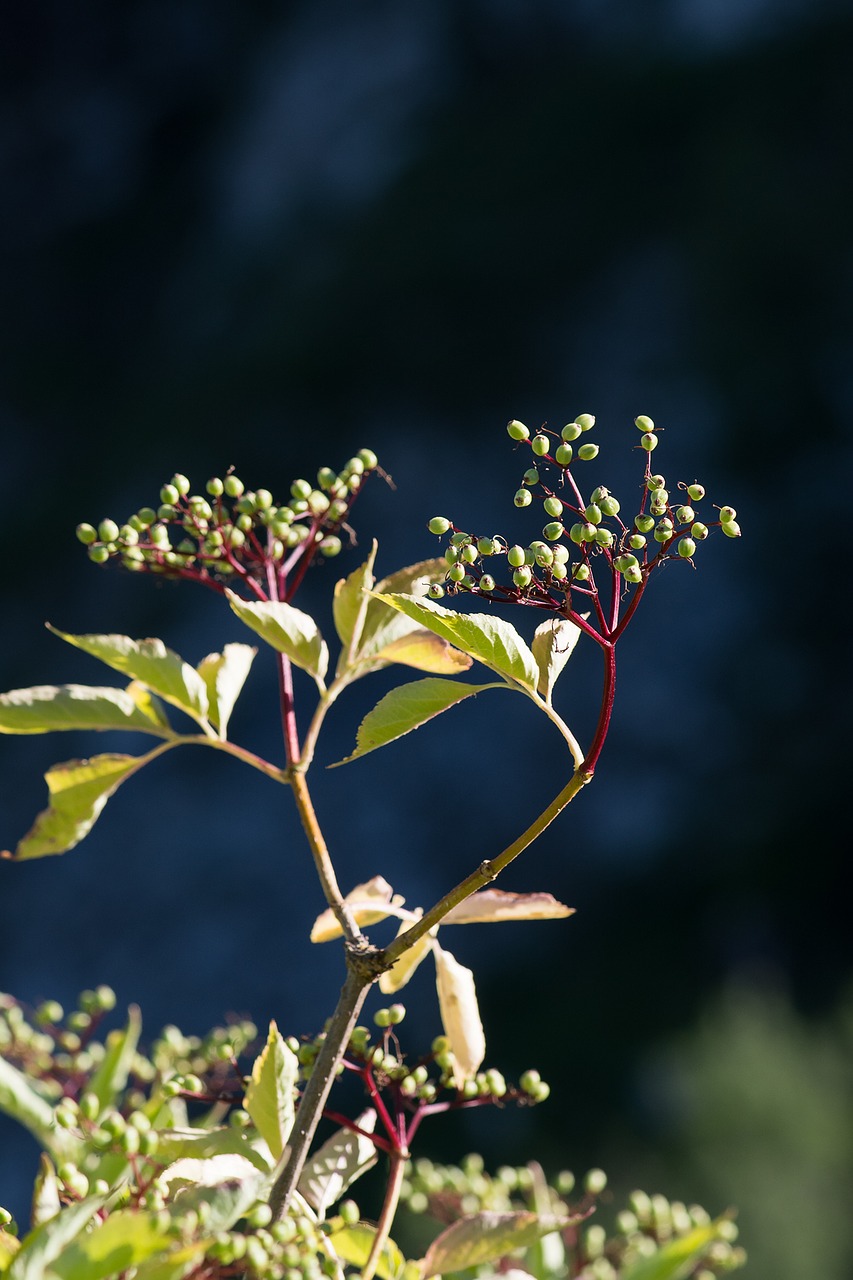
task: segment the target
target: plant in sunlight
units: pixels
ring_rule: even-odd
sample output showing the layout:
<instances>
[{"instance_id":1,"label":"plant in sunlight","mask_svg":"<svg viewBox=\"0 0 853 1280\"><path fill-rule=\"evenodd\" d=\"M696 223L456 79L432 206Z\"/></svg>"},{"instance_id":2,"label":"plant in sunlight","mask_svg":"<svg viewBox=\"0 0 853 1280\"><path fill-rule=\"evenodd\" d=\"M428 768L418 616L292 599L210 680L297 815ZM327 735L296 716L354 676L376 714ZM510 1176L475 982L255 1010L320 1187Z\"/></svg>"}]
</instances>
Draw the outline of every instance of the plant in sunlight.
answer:
<instances>
[{"instance_id":1,"label":"plant in sunlight","mask_svg":"<svg viewBox=\"0 0 853 1280\"><path fill-rule=\"evenodd\" d=\"M193 1038L170 1026L143 1049L139 1011L132 1007L122 1028L104 1030L116 997L106 986L83 994L70 1014L50 1000L32 1011L10 996L0 996L0 1107L34 1134L43 1149L32 1200L30 1229L22 1234L0 1209L0 1275L13 1280L54 1280L313 1277L422 1280L456 1272L632 1280L709 1279L743 1262L730 1214L714 1220L702 1209L635 1192L610 1229L595 1219L607 1178L591 1169L577 1187L566 1170L549 1182L537 1163L488 1175L474 1155L444 1169L412 1155L423 1122L456 1108L541 1105L551 1092L533 1065L514 1083L489 1066L473 975L444 945L449 926L566 918L572 910L546 892L506 893L492 884L592 779L609 729L615 689L617 649L655 571L667 562L693 565L698 546L716 529L733 538L740 532L731 506L700 519L701 484L681 484L673 497L650 463L659 438L651 419L639 417L640 496L626 521L619 501L601 484L585 494L582 475L599 450L584 438L595 419L583 413L557 433L510 421L507 434L532 455L513 506L540 510L541 536L527 542L465 532L445 516L431 519L430 532L449 539L443 554L376 579L377 546L335 587L331 611L340 649L334 666L317 620L292 603L311 564L352 545L351 512L364 483L380 470L375 453L363 449L339 471L322 466L314 483L297 478L283 504L229 472L198 494L180 473L161 488L159 505L76 529L93 562L195 583L216 591L274 658L284 760L264 759L228 737L231 714L257 654L256 643L229 643L194 666L157 639L53 633L124 677L122 685L37 685L0 695L0 731L14 735L85 729L135 731L156 744L138 754L107 753L54 765L47 773L49 804L6 858L19 862L70 851L88 834L115 790L154 758L189 744L224 752L291 791L327 907L310 930L312 943L342 939L345 979L336 1006L317 1010L317 1035L300 1038L240 1021ZM307 779L326 715L349 685L389 665L422 673L393 687L362 720L347 764L389 744L467 699L494 688L522 694L564 739L566 785L508 846L477 865L432 905L412 909L381 873L343 894L314 807ZM604 657L598 724L585 748L553 703L556 687L576 645L585 637ZM402 1003L377 1008L371 1028L358 1020L371 987L395 996L430 956L437 976L436 1036L425 1049L405 1045ZM408 1259L391 1235L400 1205L437 1220L425 1255ZM379 1221L365 1222L348 1190L381 1157L387 1173ZM514 604L545 613L530 646L503 614ZM314 685L311 718L302 736L297 726L295 668ZM366 931L387 918L399 922L396 937L380 947ZM341 1076L358 1082L361 1099L355 1109L334 1088ZM437 601L474 596L487 611L462 613ZM313 1139L323 1116L337 1128L319 1147Z\"/></svg>"}]
</instances>

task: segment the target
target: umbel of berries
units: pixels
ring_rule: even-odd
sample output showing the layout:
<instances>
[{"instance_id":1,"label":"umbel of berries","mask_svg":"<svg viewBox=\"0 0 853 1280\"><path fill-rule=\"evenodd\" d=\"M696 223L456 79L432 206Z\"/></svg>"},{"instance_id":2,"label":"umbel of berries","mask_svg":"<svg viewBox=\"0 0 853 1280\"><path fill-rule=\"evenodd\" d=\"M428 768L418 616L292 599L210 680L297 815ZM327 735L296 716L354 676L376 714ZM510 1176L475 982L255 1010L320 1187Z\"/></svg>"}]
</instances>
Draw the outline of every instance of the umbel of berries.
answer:
<instances>
[{"instance_id":1,"label":"umbel of berries","mask_svg":"<svg viewBox=\"0 0 853 1280\"><path fill-rule=\"evenodd\" d=\"M77 538L86 546L90 559L99 565L115 559L128 570L196 581L217 591L241 588L254 599L289 600L313 559L336 557L349 533L348 516L366 477L378 469L377 457L371 449L361 449L340 471L321 466L314 482L299 477L292 482L287 501L277 502L267 488L249 489L234 472L208 480L203 492L194 492L187 476L177 473L160 489L158 505L141 507L121 525L108 518L95 525L84 523L77 526Z\"/></svg>"}]
</instances>

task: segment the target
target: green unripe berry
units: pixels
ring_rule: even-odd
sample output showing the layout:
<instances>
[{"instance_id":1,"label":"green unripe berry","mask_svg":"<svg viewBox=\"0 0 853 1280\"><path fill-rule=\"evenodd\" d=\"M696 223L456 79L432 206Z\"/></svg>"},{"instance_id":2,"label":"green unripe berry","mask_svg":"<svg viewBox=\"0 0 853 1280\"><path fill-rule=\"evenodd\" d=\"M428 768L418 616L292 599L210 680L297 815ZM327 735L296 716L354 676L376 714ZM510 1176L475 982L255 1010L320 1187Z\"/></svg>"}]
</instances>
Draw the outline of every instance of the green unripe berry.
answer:
<instances>
[{"instance_id":1,"label":"green unripe berry","mask_svg":"<svg viewBox=\"0 0 853 1280\"><path fill-rule=\"evenodd\" d=\"M365 470L371 470L377 467L378 463L378 458L374 451L364 448L358 451L358 458L361 462Z\"/></svg>"},{"instance_id":2,"label":"green unripe berry","mask_svg":"<svg viewBox=\"0 0 853 1280\"><path fill-rule=\"evenodd\" d=\"M604 1171L598 1168L593 1168L586 1173L583 1182L584 1190L589 1194L593 1196L598 1196L604 1191L607 1185L607 1176Z\"/></svg>"},{"instance_id":3,"label":"green unripe berry","mask_svg":"<svg viewBox=\"0 0 853 1280\"><path fill-rule=\"evenodd\" d=\"M443 558L448 565L454 565L459 560L460 552L458 548L451 545L446 548Z\"/></svg>"},{"instance_id":4,"label":"green unripe berry","mask_svg":"<svg viewBox=\"0 0 853 1280\"><path fill-rule=\"evenodd\" d=\"M634 421L636 427L642 432L652 432L654 429L654 423L652 419L646 415L639 415Z\"/></svg>"},{"instance_id":5,"label":"green unripe berry","mask_svg":"<svg viewBox=\"0 0 853 1280\"><path fill-rule=\"evenodd\" d=\"M539 433L531 440L531 445L533 453L541 457L548 454L550 446L550 441L548 436L543 433Z\"/></svg>"},{"instance_id":6,"label":"green unripe berry","mask_svg":"<svg viewBox=\"0 0 853 1280\"><path fill-rule=\"evenodd\" d=\"M81 1115L86 1119L93 1122L98 1116L100 1109L100 1102L96 1094L89 1092L85 1092L81 1097L79 1101L79 1110Z\"/></svg>"},{"instance_id":7,"label":"green unripe berry","mask_svg":"<svg viewBox=\"0 0 853 1280\"><path fill-rule=\"evenodd\" d=\"M513 499L515 507L523 508L531 504L532 500L532 496L528 490L523 488L516 491Z\"/></svg>"},{"instance_id":8,"label":"green unripe berry","mask_svg":"<svg viewBox=\"0 0 853 1280\"><path fill-rule=\"evenodd\" d=\"M590 503L585 509L584 514L587 522L598 525L601 522L602 516L601 508L595 503Z\"/></svg>"},{"instance_id":9,"label":"green unripe berry","mask_svg":"<svg viewBox=\"0 0 853 1280\"><path fill-rule=\"evenodd\" d=\"M691 501L700 501L705 495L705 489L700 483L693 483L687 487L687 494Z\"/></svg>"},{"instance_id":10,"label":"green unripe berry","mask_svg":"<svg viewBox=\"0 0 853 1280\"><path fill-rule=\"evenodd\" d=\"M527 587L530 583L532 579L532 571L530 567L526 565L522 566L514 570L512 577L516 587L523 588Z\"/></svg>"},{"instance_id":11,"label":"green unripe berry","mask_svg":"<svg viewBox=\"0 0 853 1280\"><path fill-rule=\"evenodd\" d=\"M244 484L240 478L233 474L227 476L224 481L224 492L230 498L238 498L244 493Z\"/></svg>"},{"instance_id":12,"label":"green unripe berry","mask_svg":"<svg viewBox=\"0 0 853 1280\"><path fill-rule=\"evenodd\" d=\"M386 1008L381 1008L376 1011L373 1019L376 1026L383 1029L389 1027L391 1023L390 1011ZM376 1052L383 1053L380 1048Z\"/></svg>"},{"instance_id":13,"label":"green unripe berry","mask_svg":"<svg viewBox=\"0 0 853 1280\"><path fill-rule=\"evenodd\" d=\"M466 573L459 584L460 588L467 590L471 590L478 585L477 582L470 573Z\"/></svg>"},{"instance_id":14,"label":"green unripe berry","mask_svg":"<svg viewBox=\"0 0 853 1280\"><path fill-rule=\"evenodd\" d=\"M650 453L658 446L658 437L650 432L642 436L640 440L640 444L645 451Z\"/></svg>"},{"instance_id":15,"label":"green unripe berry","mask_svg":"<svg viewBox=\"0 0 853 1280\"><path fill-rule=\"evenodd\" d=\"M465 575L465 570L462 564L454 564L449 568L447 576L450 581L456 583L461 582Z\"/></svg>"},{"instance_id":16,"label":"green unripe berry","mask_svg":"<svg viewBox=\"0 0 853 1280\"><path fill-rule=\"evenodd\" d=\"M96 545L92 545L87 548L87 553L89 558L93 563L102 564L108 561L110 553L106 546Z\"/></svg>"},{"instance_id":17,"label":"green unripe berry","mask_svg":"<svg viewBox=\"0 0 853 1280\"><path fill-rule=\"evenodd\" d=\"M677 508L676 513L676 517L679 523L684 524L691 523L695 517L695 513L692 507L684 505Z\"/></svg>"},{"instance_id":18,"label":"green unripe berry","mask_svg":"<svg viewBox=\"0 0 853 1280\"><path fill-rule=\"evenodd\" d=\"M359 456L354 456L348 460L344 469L344 473L350 480L355 477L361 477L365 471L365 466L362 460Z\"/></svg>"},{"instance_id":19,"label":"green unripe berry","mask_svg":"<svg viewBox=\"0 0 853 1280\"><path fill-rule=\"evenodd\" d=\"M519 421L514 419L509 421L507 425L507 432L511 439L518 441L529 439L529 431L527 427Z\"/></svg>"},{"instance_id":20,"label":"green unripe berry","mask_svg":"<svg viewBox=\"0 0 853 1280\"><path fill-rule=\"evenodd\" d=\"M523 1073L519 1079L519 1086L525 1093L532 1094L541 1082L541 1076L538 1070L530 1069Z\"/></svg>"},{"instance_id":21,"label":"green unripe berry","mask_svg":"<svg viewBox=\"0 0 853 1280\"><path fill-rule=\"evenodd\" d=\"M735 522L737 513L735 508L728 506L722 506L719 513L720 521L724 524ZM112 540L101 533L102 540L107 541Z\"/></svg>"},{"instance_id":22,"label":"green unripe berry","mask_svg":"<svg viewBox=\"0 0 853 1280\"><path fill-rule=\"evenodd\" d=\"M497 554L500 550L500 545L495 538L484 537L477 540L477 550L483 556L489 556Z\"/></svg>"},{"instance_id":23,"label":"green unripe berry","mask_svg":"<svg viewBox=\"0 0 853 1280\"><path fill-rule=\"evenodd\" d=\"M579 522L573 524L569 531L570 540L579 545L584 541L584 533L585 525Z\"/></svg>"},{"instance_id":24,"label":"green unripe berry","mask_svg":"<svg viewBox=\"0 0 853 1280\"><path fill-rule=\"evenodd\" d=\"M470 539L470 535L461 531L456 531L451 537L450 542L452 546L459 547L467 543Z\"/></svg>"},{"instance_id":25,"label":"green unripe berry","mask_svg":"<svg viewBox=\"0 0 853 1280\"><path fill-rule=\"evenodd\" d=\"M223 481L218 477L212 477L207 482L205 488L207 493L214 498L222 496L224 489Z\"/></svg>"},{"instance_id":26,"label":"green unripe berry","mask_svg":"<svg viewBox=\"0 0 853 1280\"><path fill-rule=\"evenodd\" d=\"M530 486L535 485L539 479L539 473L536 467L530 467L524 473L522 479L523 484Z\"/></svg>"},{"instance_id":27,"label":"green unripe berry","mask_svg":"<svg viewBox=\"0 0 853 1280\"><path fill-rule=\"evenodd\" d=\"M570 443L576 440L582 433L582 429L578 422L569 422L562 428L561 435L563 441Z\"/></svg>"},{"instance_id":28,"label":"green unripe berry","mask_svg":"<svg viewBox=\"0 0 853 1280\"><path fill-rule=\"evenodd\" d=\"M472 564L477 560L479 555L477 547L473 544L469 543L462 548L461 557L464 562L468 564Z\"/></svg>"},{"instance_id":29,"label":"green unripe berry","mask_svg":"<svg viewBox=\"0 0 853 1280\"><path fill-rule=\"evenodd\" d=\"M689 537L682 537L677 544L678 553L682 558L689 559L695 553L696 547L695 541Z\"/></svg>"},{"instance_id":30,"label":"green unripe berry","mask_svg":"<svg viewBox=\"0 0 853 1280\"><path fill-rule=\"evenodd\" d=\"M599 445L588 443L580 446L578 450L578 459L585 461L590 461L597 457L599 452Z\"/></svg>"},{"instance_id":31,"label":"green unripe berry","mask_svg":"<svg viewBox=\"0 0 853 1280\"><path fill-rule=\"evenodd\" d=\"M451 523L447 518L436 516L431 519L428 524L428 528L430 532L437 536L441 536L447 532L451 528Z\"/></svg>"},{"instance_id":32,"label":"green unripe berry","mask_svg":"<svg viewBox=\"0 0 853 1280\"><path fill-rule=\"evenodd\" d=\"M261 511L268 510L272 505L272 496L271 492L265 489L258 489L255 494L255 499L254 506L257 511ZM324 511L328 504L326 499L326 504L323 508Z\"/></svg>"},{"instance_id":33,"label":"green unripe berry","mask_svg":"<svg viewBox=\"0 0 853 1280\"><path fill-rule=\"evenodd\" d=\"M741 536L741 532L739 524L734 521L723 522L721 526L724 534L731 538L736 538Z\"/></svg>"},{"instance_id":34,"label":"green unripe berry","mask_svg":"<svg viewBox=\"0 0 853 1280\"><path fill-rule=\"evenodd\" d=\"M560 543L547 549L551 553L554 562L566 564L570 558L570 552L568 547Z\"/></svg>"},{"instance_id":35,"label":"green unripe berry","mask_svg":"<svg viewBox=\"0 0 853 1280\"><path fill-rule=\"evenodd\" d=\"M550 571L553 578L559 581L565 579L568 573L566 563L559 561L550 566Z\"/></svg>"},{"instance_id":36,"label":"green unripe berry","mask_svg":"<svg viewBox=\"0 0 853 1280\"><path fill-rule=\"evenodd\" d=\"M596 530L594 541L597 545L606 548L610 548L613 544L615 539L613 533L607 528L601 527Z\"/></svg>"},{"instance_id":37,"label":"green unripe berry","mask_svg":"<svg viewBox=\"0 0 853 1280\"><path fill-rule=\"evenodd\" d=\"M104 519L99 523L98 530L98 537L101 542L107 543L115 541L119 535L119 527L112 519Z\"/></svg>"},{"instance_id":38,"label":"green unripe berry","mask_svg":"<svg viewBox=\"0 0 853 1280\"><path fill-rule=\"evenodd\" d=\"M573 450L570 444L563 443L556 448L555 455L555 459L558 465L565 467L571 463L573 456Z\"/></svg>"},{"instance_id":39,"label":"green unripe berry","mask_svg":"<svg viewBox=\"0 0 853 1280\"><path fill-rule=\"evenodd\" d=\"M628 539L628 544L632 550L639 550L646 546L646 538L641 534L633 534Z\"/></svg>"},{"instance_id":40,"label":"green unripe berry","mask_svg":"<svg viewBox=\"0 0 853 1280\"><path fill-rule=\"evenodd\" d=\"M559 498L550 495L543 503L543 507L545 514L554 517L562 516L563 505Z\"/></svg>"},{"instance_id":41,"label":"green unripe berry","mask_svg":"<svg viewBox=\"0 0 853 1280\"><path fill-rule=\"evenodd\" d=\"M660 474L653 474L648 477L646 481L646 489L649 491L659 488L665 488L666 484L666 481L664 476Z\"/></svg>"},{"instance_id":42,"label":"green unripe berry","mask_svg":"<svg viewBox=\"0 0 853 1280\"><path fill-rule=\"evenodd\" d=\"M487 592L491 592L495 590L496 583L494 577L488 574L481 575L478 585L481 591Z\"/></svg>"},{"instance_id":43,"label":"green unripe berry","mask_svg":"<svg viewBox=\"0 0 853 1280\"><path fill-rule=\"evenodd\" d=\"M507 560L511 567L518 567L524 565L525 559L525 549L518 545L512 545L507 552Z\"/></svg>"},{"instance_id":44,"label":"green unripe berry","mask_svg":"<svg viewBox=\"0 0 853 1280\"><path fill-rule=\"evenodd\" d=\"M312 491L312 486L306 479L295 479L290 487L290 493L292 497L298 501L307 501Z\"/></svg>"},{"instance_id":45,"label":"green unripe berry","mask_svg":"<svg viewBox=\"0 0 853 1280\"><path fill-rule=\"evenodd\" d=\"M335 535L327 535L322 538L319 545L320 554L326 558L332 558L338 555L342 549L342 543L340 538Z\"/></svg>"},{"instance_id":46,"label":"green unripe berry","mask_svg":"<svg viewBox=\"0 0 853 1280\"><path fill-rule=\"evenodd\" d=\"M636 556L626 553L614 559L614 566L620 573L624 573L628 569L637 565L638 563Z\"/></svg>"},{"instance_id":47,"label":"green unripe berry","mask_svg":"<svg viewBox=\"0 0 853 1280\"><path fill-rule=\"evenodd\" d=\"M160 491L160 503L172 506L178 502L181 495L177 487L173 484L164 484Z\"/></svg>"},{"instance_id":48,"label":"green unripe berry","mask_svg":"<svg viewBox=\"0 0 853 1280\"><path fill-rule=\"evenodd\" d=\"M555 558L554 549L544 543L538 542L531 544L529 550L533 552L534 558L534 562L541 567L546 567L552 564Z\"/></svg>"},{"instance_id":49,"label":"green unripe berry","mask_svg":"<svg viewBox=\"0 0 853 1280\"><path fill-rule=\"evenodd\" d=\"M245 535L244 531L236 527L232 527L228 530L227 541L232 548L239 548L243 546L245 542Z\"/></svg>"},{"instance_id":50,"label":"green unripe berry","mask_svg":"<svg viewBox=\"0 0 853 1280\"><path fill-rule=\"evenodd\" d=\"M76 535L79 541L84 545L90 545L96 541L98 537L98 532L91 524L81 523L76 526Z\"/></svg>"},{"instance_id":51,"label":"green unripe berry","mask_svg":"<svg viewBox=\"0 0 853 1280\"><path fill-rule=\"evenodd\" d=\"M543 533L544 537L550 541L555 541L562 537L565 532L564 526L558 521L548 523L544 528Z\"/></svg>"},{"instance_id":52,"label":"green unripe berry","mask_svg":"<svg viewBox=\"0 0 853 1280\"><path fill-rule=\"evenodd\" d=\"M695 541L700 541L704 540L708 537L709 531L707 526L700 522L694 522L690 532Z\"/></svg>"},{"instance_id":53,"label":"green unripe berry","mask_svg":"<svg viewBox=\"0 0 853 1280\"><path fill-rule=\"evenodd\" d=\"M236 523L236 528L244 533L249 533L253 527L253 519L251 515L247 514L242 514L237 517Z\"/></svg>"},{"instance_id":54,"label":"green unripe berry","mask_svg":"<svg viewBox=\"0 0 853 1280\"><path fill-rule=\"evenodd\" d=\"M657 542L662 543L666 542L672 538L674 531L670 521L665 520L661 520L654 530L654 537Z\"/></svg>"},{"instance_id":55,"label":"green unripe berry","mask_svg":"<svg viewBox=\"0 0 853 1280\"><path fill-rule=\"evenodd\" d=\"M572 579L578 581L585 581L589 579L590 575L589 566L585 563L580 563L572 570Z\"/></svg>"},{"instance_id":56,"label":"green unripe berry","mask_svg":"<svg viewBox=\"0 0 853 1280\"><path fill-rule=\"evenodd\" d=\"M601 499L599 503L602 515L606 517L614 517L619 513L620 507L619 501L615 497L607 496Z\"/></svg>"},{"instance_id":57,"label":"green unripe berry","mask_svg":"<svg viewBox=\"0 0 853 1280\"><path fill-rule=\"evenodd\" d=\"M650 492L650 501L654 504L664 506L668 503L669 497L668 490L664 487L654 487Z\"/></svg>"},{"instance_id":58,"label":"green unripe berry","mask_svg":"<svg viewBox=\"0 0 853 1280\"><path fill-rule=\"evenodd\" d=\"M439 584L431 584L428 589L427 594L431 599L441 599L445 594L444 588Z\"/></svg>"},{"instance_id":59,"label":"green unripe berry","mask_svg":"<svg viewBox=\"0 0 853 1280\"><path fill-rule=\"evenodd\" d=\"M178 492L182 496L186 496L189 492L191 486L188 478L179 472L172 476L171 484Z\"/></svg>"},{"instance_id":60,"label":"green unripe berry","mask_svg":"<svg viewBox=\"0 0 853 1280\"><path fill-rule=\"evenodd\" d=\"M575 421L581 428L581 430L585 432L590 430L595 424L596 419L594 415L586 413L577 415Z\"/></svg>"},{"instance_id":61,"label":"green unripe berry","mask_svg":"<svg viewBox=\"0 0 853 1280\"><path fill-rule=\"evenodd\" d=\"M591 542L595 540L597 530L597 526L590 522L586 522L582 527L582 537L584 542Z\"/></svg>"}]
</instances>

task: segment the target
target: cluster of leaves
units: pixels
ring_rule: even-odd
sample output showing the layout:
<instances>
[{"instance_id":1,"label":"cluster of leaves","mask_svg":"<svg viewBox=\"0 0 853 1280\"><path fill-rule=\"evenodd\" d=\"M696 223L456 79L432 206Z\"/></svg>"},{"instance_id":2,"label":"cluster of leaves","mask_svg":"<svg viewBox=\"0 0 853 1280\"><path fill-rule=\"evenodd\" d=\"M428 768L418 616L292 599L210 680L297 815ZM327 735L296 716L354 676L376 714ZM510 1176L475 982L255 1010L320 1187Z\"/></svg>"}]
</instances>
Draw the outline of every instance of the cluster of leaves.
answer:
<instances>
[{"instance_id":1,"label":"cluster of leaves","mask_svg":"<svg viewBox=\"0 0 853 1280\"><path fill-rule=\"evenodd\" d=\"M546 609L571 609L572 592L588 599L597 597L596 568L601 563L627 586L637 586L665 559L692 560L698 544L708 538L711 529L719 526L728 537L740 536L734 507L720 507L717 518L705 524L691 505L705 498L702 484L679 482L680 499L672 500L663 474L651 472L650 457L659 440L653 421L643 414L634 421L642 433L639 446L647 453L640 507L628 525L621 516L622 503L604 486L598 486L584 499L572 468L574 462L589 462L598 456L599 446L586 442L575 449L573 442L596 425L594 415L580 414L557 434L544 427L533 435L518 419L508 422L509 437L530 447L536 463L526 470L514 498L515 507L528 508L538 501L548 519L541 536L523 547L500 536L479 536L466 533L445 516L435 516L429 523L430 531L439 536L451 533L445 557L448 567L444 584L431 588L432 598L465 590L498 602L509 601ZM505 556L510 581L501 583L484 566L485 559Z\"/></svg>"},{"instance_id":2,"label":"cluster of leaves","mask_svg":"<svg viewBox=\"0 0 853 1280\"><path fill-rule=\"evenodd\" d=\"M362 1078L369 1105L351 1120L329 1113L341 1125L307 1162L289 1213L273 1222L267 1198L277 1163L285 1151L299 1084L309 1075L321 1037L299 1041L282 1037L274 1025L245 1075L237 1059L255 1052L256 1028L245 1020L194 1038L167 1026L147 1054L140 1049L140 1014L132 1008L124 1028L103 1034L102 1020L116 999L108 987L81 994L78 1008L67 1015L54 1000L29 1013L10 997L0 995L0 1106L28 1128L44 1149L32 1200L30 1230L21 1236L9 1213L0 1209L0 1274L11 1280L99 1280L121 1275L140 1280L219 1280L238 1275L251 1280L343 1280L349 1269L363 1267L376 1234L346 1192L401 1136L407 1143L421 1118L458 1106L535 1101L544 1095L535 1070L510 1087L494 1068L475 1079L475 1090L457 1087L447 1043L439 1038L428 1057L407 1065L396 1032L406 1012L397 1004L376 1012L377 1036L361 1025L354 1030L342 1069ZM418 1160L407 1166L401 1196L412 1212L431 1214L441 1225L422 1258L408 1259L391 1239L385 1243L376 1273L384 1280L418 1280L459 1271L482 1277L511 1267L543 1280L570 1274L589 1280L658 1280L691 1275L707 1280L741 1262L729 1219L713 1223L704 1212L634 1193L611 1241L587 1222L607 1181L599 1170L586 1175L584 1199L571 1204L572 1179L563 1173L550 1189L537 1166L487 1175L475 1156L456 1169ZM656 1271L641 1270L654 1256Z\"/></svg>"}]
</instances>

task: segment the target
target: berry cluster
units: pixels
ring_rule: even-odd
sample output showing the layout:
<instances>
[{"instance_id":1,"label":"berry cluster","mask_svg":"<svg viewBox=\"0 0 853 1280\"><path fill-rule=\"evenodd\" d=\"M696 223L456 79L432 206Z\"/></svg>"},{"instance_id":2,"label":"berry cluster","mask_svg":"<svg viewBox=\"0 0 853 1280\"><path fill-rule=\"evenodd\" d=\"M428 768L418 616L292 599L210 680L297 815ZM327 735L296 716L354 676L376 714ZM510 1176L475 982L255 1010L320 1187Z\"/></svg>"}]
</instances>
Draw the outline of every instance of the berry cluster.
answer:
<instances>
[{"instance_id":1,"label":"berry cluster","mask_svg":"<svg viewBox=\"0 0 853 1280\"><path fill-rule=\"evenodd\" d=\"M626 524L620 502L605 486L597 486L584 498L572 467L577 462L585 463L598 457L598 444L575 442L595 426L595 417L581 413L557 434L544 427L533 435L519 420L511 420L506 428L511 439L529 447L536 462L524 472L521 485L514 495L514 506L524 509L539 501L548 520L541 530L542 536L523 547L500 536L477 536L458 529L447 517L438 516L429 521L428 529L437 536L451 533L445 556L448 567L444 586L436 585L429 590L433 599L462 590L498 601L522 602L539 608L564 609L574 593L597 596L596 571L602 566L620 586L640 586L656 566L667 560L692 560L698 546L716 526L731 538L741 535L733 507L720 507L717 518L704 523L694 508L706 493L700 484L679 483L680 495L671 498L664 475L652 473L650 457L660 440L653 421L644 415L635 420L645 458L644 484L636 512ZM483 564L491 557L505 557L511 581L502 583Z\"/></svg>"},{"instance_id":2,"label":"berry cluster","mask_svg":"<svg viewBox=\"0 0 853 1280\"><path fill-rule=\"evenodd\" d=\"M242 480L232 472L208 480L204 494L192 493L189 478L177 473L161 488L159 507L143 507L120 526L112 519L103 519L97 527L87 523L78 524L76 534L92 561L99 564L116 559L127 569L199 581L220 591L242 578L254 584L256 594L268 584L270 571L282 582L300 561L304 568L315 553L328 558L339 554L350 511L366 476L379 467L374 451L364 448L338 472L328 467L319 468L316 486L302 478L292 481L288 502L277 505L268 489L247 490Z\"/></svg>"},{"instance_id":3,"label":"berry cluster","mask_svg":"<svg viewBox=\"0 0 853 1280\"><path fill-rule=\"evenodd\" d=\"M621 1273L644 1258L651 1258L663 1246L711 1222L706 1209L634 1190L628 1198L628 1206L616 1214L611 1233L599 1223L587 1221L599 1210L608 1182L602 1169L590 1169L578 1185L572 1171L561 1171L549 1186L538 1165L500 1167L493 1176L485 1172L482 1157L472 1153L458 1166L445 1166L420 1157L408 1164L400 1199L414 1214L428 1214L444 1225L487 1210L504 1214L548 1205L548 1212L571 1219L562 1234L569 1274L584 1280L617 1280ZM734 1246L738 1229L733 1221L725 1219L717 1225L717 1238L709 1244L705 1255L694 1262L689 1274L695 1280L712 1280L745 1264L744 1249Z\"/></svg>"}]
</instances>

